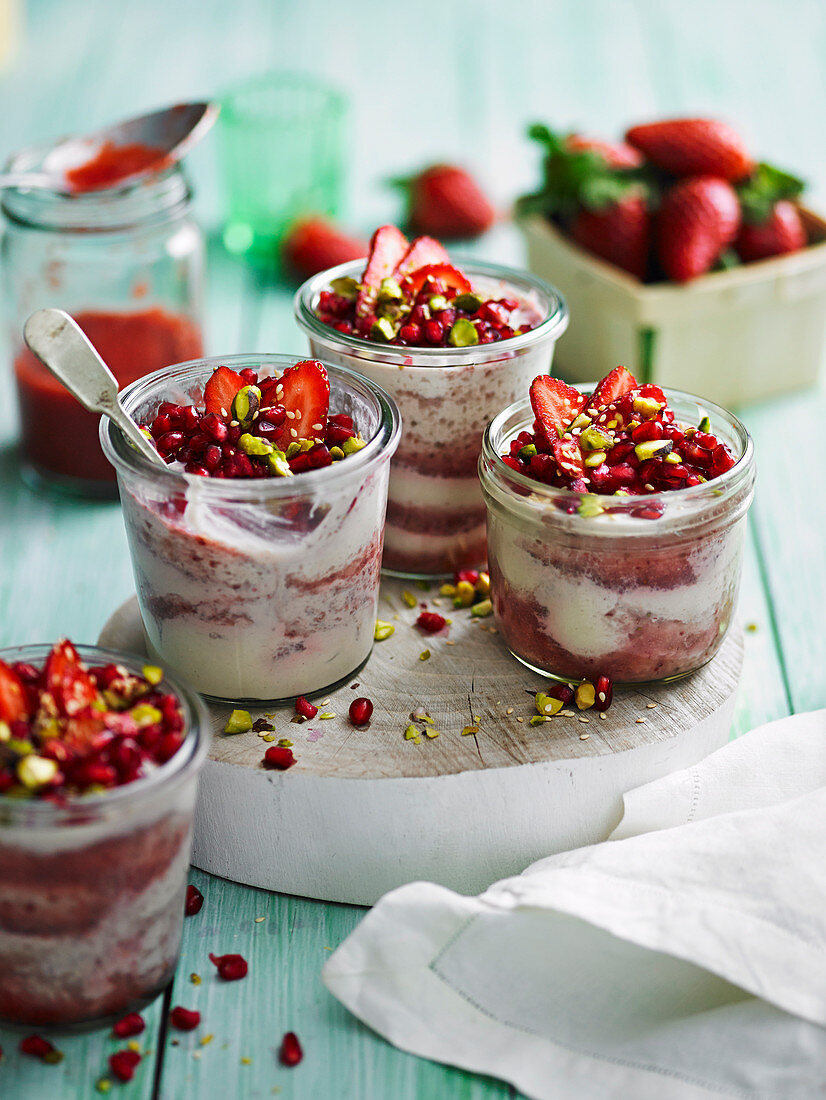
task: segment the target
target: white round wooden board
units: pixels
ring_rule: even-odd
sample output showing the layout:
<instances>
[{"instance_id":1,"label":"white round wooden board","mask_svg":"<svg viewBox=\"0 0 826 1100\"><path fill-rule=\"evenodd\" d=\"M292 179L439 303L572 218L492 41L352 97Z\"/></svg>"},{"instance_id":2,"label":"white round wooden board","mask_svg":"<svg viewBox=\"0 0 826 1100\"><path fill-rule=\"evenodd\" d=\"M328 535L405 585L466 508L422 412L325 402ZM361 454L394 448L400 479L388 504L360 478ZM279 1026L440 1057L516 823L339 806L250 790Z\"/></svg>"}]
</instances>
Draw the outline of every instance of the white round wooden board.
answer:
<instances>
[{"instance_id":1,"label":"white round wooden board","mask_svg":"<svg viewBox=\"0 0 826 1100\"><path fill-rule=\"evenodd\" d=\"M472 895L543 856L603 840L621 819L623 792L698 761L727 742L743 655L742 634L732 630L716 658L696 674L670 685L618 689L604 720L592 710L531 727L535 693L549 682L522 666L506 649L489 619L477 621L448 601L401 580L383 580L379 617L394 624L395 634L376 645L366 665L346 685L313 700L335 718L295 724L290 706L249 710L253 718L268 716L278 737L292 740L297 763L285 772L265 770L261 764L268 744L258 733L222 734L231 707L211 703L215 736L202 776L192 860L200 869L253 886L332 901L370 905L391 888L422 878ZM116 610L101 634L99 644L141 654L145 643L135 598ZM401 594L406 590L453 621L446 632L425 636L413 625L422 607L408 608ZM371 698L375 710L369 728L355 730L346 718L350 702L361 695ZM426 722L413 720L422 735L418 744L403 737L413 712L422 709L433 719L440 736L428 739ZM479 726L478 734L461 735L468 725Z\"/></svg>"}]
</instances>

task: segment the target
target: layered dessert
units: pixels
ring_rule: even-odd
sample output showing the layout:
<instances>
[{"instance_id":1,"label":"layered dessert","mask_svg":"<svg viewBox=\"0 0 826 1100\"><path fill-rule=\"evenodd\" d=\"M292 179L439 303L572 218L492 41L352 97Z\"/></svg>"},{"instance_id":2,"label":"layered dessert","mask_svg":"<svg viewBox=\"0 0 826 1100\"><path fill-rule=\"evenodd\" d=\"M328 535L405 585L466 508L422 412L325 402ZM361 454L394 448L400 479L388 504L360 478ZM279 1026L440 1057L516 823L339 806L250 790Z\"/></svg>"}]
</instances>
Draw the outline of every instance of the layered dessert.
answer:
<instances>
[{"instance_id":1,"label":"layered dessert","mask_svg":"<svg viewBox=\"0 0 826 1100\"><path fill-rule=\"evenodd\" d=\"M376 617L389 461L399 437L398 414L385 395L363 379L313 360L245 356L180 365L128 390L124 404L144 427L167 464L167 470L144 461L111 427L102 429L105 450L117 469L141 613L150 651L200 692L227 700L275 700L321 690L350 674L370 654Z\"/></svg>"},{"instance_id":2,"label":"layered dessert","mask_svg":"<svg viewBox=\"0 0 826 1100\"><path fill-rule=\"evenodd\" d=\"M178 958L198 770L206 750L197 703L169 685L160 668L123 664L118 655L83 649L88 665L71 643L63 639L53 647L32 647L5 653L0 661L0 1018L22 1025L62 1026L101 1021L151 1001L171 979Z\"/></svg>"},{"instance_id":3,"label":"layered dessert","mask_svg":"<svg viewBox=\"0 0 826 1100\"><path fill-rule=\"evenodd\" d=\"M368 260L338 266L305 283L296 297L296 312L314 353L358 371L390 392L400 408L404 430L391 470L383 562L385 570L406 575L435 575L484 564L486 557L484 510L476 470L483 428L496 411L522 394L538 371L549 369L555 341L567 325L567 311L560 295L539 279L500 267L475 263L456 267L438 241L426 236L409 242L394 226L383 226L373 235Z\"/></svg>"},{"instance_id":4,"label":"layered dessert","mask_svg":"<svg viewBox=\"0 0 826 1100\"><path fill-rule=\"evenodd\" d=\"M616 682L640 682L680 677L702 666L718 651L731 620L739 587L745 515L753 494L754 466L752 445L740 422L720 408L650 384L639 385L625 368L616 368L589 395L547 376L537 376L530 388L530 400L518 403L495 418L486 434L480 473L488 511L488 547L493 609L504 641L516 656L535 670L568 680L605 676Z\"/></svg>"}]
</instances>

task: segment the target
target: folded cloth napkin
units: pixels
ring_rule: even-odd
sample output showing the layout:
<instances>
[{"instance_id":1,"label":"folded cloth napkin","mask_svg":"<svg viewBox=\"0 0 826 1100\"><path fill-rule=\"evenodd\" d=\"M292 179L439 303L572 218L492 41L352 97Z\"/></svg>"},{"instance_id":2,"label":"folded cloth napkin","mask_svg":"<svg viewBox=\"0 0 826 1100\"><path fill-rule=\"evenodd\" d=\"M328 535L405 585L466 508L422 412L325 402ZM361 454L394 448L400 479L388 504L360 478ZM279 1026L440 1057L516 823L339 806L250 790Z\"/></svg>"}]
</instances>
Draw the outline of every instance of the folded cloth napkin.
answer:
<instances>
[{"instance_id":1,"label":"folded cloth napkin","mask_svg":"<svg viewBox=\"0 0 826 1100\"><path fill-rule=\"evenodd\" d=\"M826 1097L826 709L761 726L691 767L627 793L623 819L607 842L546 858L472 899L428 883L413 883L387 894L329 959L322 974L327 986L353 1013L398 1047L425 1057L505 1079L536 1100L695 1100L725 1097L796 1100Z\"/></svg>"}]
</instances>

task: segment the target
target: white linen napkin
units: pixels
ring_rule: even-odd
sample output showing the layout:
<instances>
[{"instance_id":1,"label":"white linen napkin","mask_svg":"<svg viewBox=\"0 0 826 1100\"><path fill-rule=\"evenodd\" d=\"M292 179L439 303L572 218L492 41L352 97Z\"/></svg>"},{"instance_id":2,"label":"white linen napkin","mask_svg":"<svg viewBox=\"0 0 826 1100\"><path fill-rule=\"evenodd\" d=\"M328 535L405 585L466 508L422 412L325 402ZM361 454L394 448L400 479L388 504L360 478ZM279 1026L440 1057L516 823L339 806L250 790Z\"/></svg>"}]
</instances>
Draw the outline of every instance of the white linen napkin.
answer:
<instances>
[{"instance_id":1,"label":"white linen napkin","mask_svg":"<svg viewBox=\"0 0 826 1100\"><path fill-rule=\"evenodd\" d=\"M623 820L607 842L546 858L472 899L428 883L413 883L385 895L324 966L323 978L330 991L363 1021L404 1051L505 1079L535 1100L707 1100L712 1097L806 1100L826 1096L826 709L761 726L691 767L627 793Z\"/></svg>"}]
</instances>

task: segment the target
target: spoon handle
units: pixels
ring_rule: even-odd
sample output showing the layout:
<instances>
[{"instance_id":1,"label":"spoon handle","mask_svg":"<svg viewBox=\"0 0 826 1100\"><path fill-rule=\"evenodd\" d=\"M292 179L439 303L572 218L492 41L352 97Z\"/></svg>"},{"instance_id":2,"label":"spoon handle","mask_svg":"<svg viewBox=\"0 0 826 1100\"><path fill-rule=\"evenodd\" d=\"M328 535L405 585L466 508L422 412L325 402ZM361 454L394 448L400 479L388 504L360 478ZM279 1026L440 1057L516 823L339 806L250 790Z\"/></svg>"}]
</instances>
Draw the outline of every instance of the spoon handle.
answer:
<instances>
[{"instance_id":1,"label":"spoon handle","mask_svg":"<svg viewBox=\"0 0 826 1100\"><path fill-rule=\"evenodd\" d=\"M24 338L29 348L58 380L69 390L86 409L109 417L143 455L156 463L166 464L119 402L117 380L76 322L64 311L50 308L38 310L29 317L24 328Z\"/></svg>"}]
</instances>

